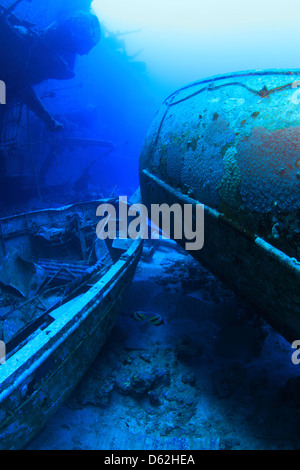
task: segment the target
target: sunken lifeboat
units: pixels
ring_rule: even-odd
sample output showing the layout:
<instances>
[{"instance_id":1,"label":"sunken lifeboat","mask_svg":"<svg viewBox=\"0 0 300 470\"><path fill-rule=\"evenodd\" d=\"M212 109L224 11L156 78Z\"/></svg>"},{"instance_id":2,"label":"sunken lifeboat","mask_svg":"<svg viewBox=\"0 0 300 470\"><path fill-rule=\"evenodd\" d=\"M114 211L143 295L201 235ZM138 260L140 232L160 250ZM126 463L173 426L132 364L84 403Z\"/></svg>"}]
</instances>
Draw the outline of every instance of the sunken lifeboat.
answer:
<instances>
[{"instance_id":1,"label":"sunken lifeboat","mask_svg":"<svg viewBox=\"0 0 300 470\"><path fill-rule=\"evenodd\" d=\"M156 115L145 140L140 159L140 179L143 202L148 206L152 204L204 204L204 245L201 250L191 251L192 255L207 268L252 303L258 312L289 341L300 339L300 71L275 70L237 73L205 79L182 88L168 97ZM176 240L184 246L186 241Z\"/></svg>"}]
</instances>

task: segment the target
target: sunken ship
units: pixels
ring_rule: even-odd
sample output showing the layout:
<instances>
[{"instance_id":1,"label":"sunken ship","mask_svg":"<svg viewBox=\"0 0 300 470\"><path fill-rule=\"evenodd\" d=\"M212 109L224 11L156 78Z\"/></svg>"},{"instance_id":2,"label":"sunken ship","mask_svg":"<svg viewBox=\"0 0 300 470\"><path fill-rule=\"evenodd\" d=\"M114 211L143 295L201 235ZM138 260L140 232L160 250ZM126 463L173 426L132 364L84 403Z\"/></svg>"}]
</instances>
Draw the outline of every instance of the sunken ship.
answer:
<instances>
[{"instance_id":1,"label":"sunken ship","mask_svg":"<svg viewBox=\"0 0 300 470\"><path fill-rule=\"evenodd\" d=\"M202 249L190 251L191 255L238 293L248 300L264 318L290 342L297 340L300 334L300 157L299 70L268 70L236 73L204 79L180 89L167 98L157 113L146 137L140 160L140 177L142 197L147 206L154 204L204 205L204 245ZM184 246L186 241L183 233L182 240L175 240Z\"/></svg>"}]
</instances>

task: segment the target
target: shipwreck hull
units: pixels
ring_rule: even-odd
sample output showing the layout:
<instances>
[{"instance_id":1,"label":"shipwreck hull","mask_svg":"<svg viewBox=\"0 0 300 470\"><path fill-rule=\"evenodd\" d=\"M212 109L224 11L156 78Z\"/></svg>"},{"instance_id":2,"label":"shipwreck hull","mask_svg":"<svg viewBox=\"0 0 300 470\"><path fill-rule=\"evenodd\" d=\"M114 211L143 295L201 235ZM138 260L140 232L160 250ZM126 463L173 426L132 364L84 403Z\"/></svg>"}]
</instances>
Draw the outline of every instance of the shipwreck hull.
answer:
<instances>
[{"instance_id":1,"label":"shipwreck hull","mask_svg":"<svg viewBox=\"0 0 300 470\"><path fill-rule=\"evenodd\" d=\"M142 240L135 240L130 247L86 293L79 295L51 312L52 320L51 324L36 331L33 337L14 354L0 368L0 448L4 450L24 448L38 433L76 386L92 363L107 339L119 312L119 307L131 284L142 249ZM57 216L62 218L72 211L71 207L63 211L57 211ZM40 216L46 218L49 211L33 213L33 218ZM82 205L75 206L78 211L87 209L93 204ZM16 219L21 223L22 215L13 220L16 229ZM50 220L56 211L50 211Z\"/></svg>"},{"instance_id":2,"label":"shipwreck hull","mask_svg":"<svg viewBox=\"0 0 300 470\"><path fill-rule=\"evenodd\" d=\"M205 204L204 227L204 245L201 250L189 252L193 257L251 303L266 320L290 342L300 338L300 267L299 258L300 186L299 161L300 118L295 94L298 71L271 71L242 73L204 80L180 90L167 99L157 114L146 138L140 161L140 181L143 202L149 207L153 204ZM175 240L184 247L187 240Z\"/></svg>"}]
</instances>

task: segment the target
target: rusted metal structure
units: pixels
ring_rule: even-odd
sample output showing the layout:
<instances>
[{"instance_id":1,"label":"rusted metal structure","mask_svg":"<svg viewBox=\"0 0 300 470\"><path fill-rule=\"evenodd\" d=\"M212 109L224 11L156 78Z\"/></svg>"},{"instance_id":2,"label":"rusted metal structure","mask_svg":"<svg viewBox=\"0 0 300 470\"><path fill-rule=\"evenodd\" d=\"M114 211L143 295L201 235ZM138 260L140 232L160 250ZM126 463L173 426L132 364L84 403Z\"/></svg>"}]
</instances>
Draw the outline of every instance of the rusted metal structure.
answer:
<instances>
[{"instance_id":1,"label":"rusted metal structure","mask_svg":"<svg viewBox=\"0 0 300 470\"><path fill-rule=\"evenodd\" d=\"M0 220L0 266L4 263L5 259L14 260L13 253L17 248L19 268L21 256L24 270L28 271L22 280L32 278L35 292L30 289L26 291L27 300L23 299L18 307L14 301L6 314L6 318L1 317L0 325L6 322L17 325L16 316L20 319L22 313L31 320L19 331L7 338L3 338L6 345L6 360L0 359L0 449L22 449L41 429L78 383L91 364L105 342L116 320L121 302L128 290L134 275L142 250L142 238L125 245L121 241L114 247L114 242L106 243L96 238L96 209L101 202L113 204L113 201L106 200L77 204L63 208L23 214ZM66 240L61 240L61 248L57 242L59 232L66 234L65 230L74 215L81 220L74 238L70 231ZM71 274L71 281L61 296L58 290L56 301L52 294L57 287L49 289L51 281L65 281L62 272ZM37 285L36 267L38 263L48 273L48 282ZM84 245L82 238L87 242L91 235L95 243L88 245L93 251L86 260L83 249ZM10 278L10 282L17 291L16 278ZM56 261L51 257L52 251L56 254ZM91 264L88 269L84 269L87 262ZM44 229L48 230L46 238ZM40 259L46 254L47 258ZM21 291L19 282L18 291Z\"/></svg>"},{"instance_id":2,"label":"rusted metal structure","mask_svg":"<svg viewBox=\"0 0 300 470\"><path fill-rule=\"evenodd\" d=\"M52 79L65 81L75 77L75 65L77 56L87 54L100 40L101 30L98 18L89 11L90 1L65 2L66 11L61 13L59 3L45 1L43 8L34 1L30 3L20 0L9 5L8 2L0 2L0 40L3 45L0 68L0 81L5 84L5 92L6 104L0 106L0 153L1 181L0 201L12 199L11 188L27 191L33 186L40 200L44 200L41 189L50 166L56 163L56 156L67 143L68 138L74 137L71 132L54 112L49 110L43 94L38 92L36 87L40 84ZM50 97L55 101L55 92L50 92ZM108 141L107 148L112 145ZM95 138L94 142L102 140ZM91 145L87 140L86 145Z\"/></svg>"},{"instance_id":3,"label":"rusted metal structure","mask_svg":"<svg viewBox=\"0 0 300 470\"><path fill-rule=\"evenodd\" d=\"M146 137L140 160L140 179L143 202L149 206L154 203L205 204L205 240L203 249L190 252L196 259L247 299L278 331L290 341L300 338L300 143L299 70L271 70L236 73L205 79L182 88L167 98L155 118Z\"/></svg>"}]
</instances>

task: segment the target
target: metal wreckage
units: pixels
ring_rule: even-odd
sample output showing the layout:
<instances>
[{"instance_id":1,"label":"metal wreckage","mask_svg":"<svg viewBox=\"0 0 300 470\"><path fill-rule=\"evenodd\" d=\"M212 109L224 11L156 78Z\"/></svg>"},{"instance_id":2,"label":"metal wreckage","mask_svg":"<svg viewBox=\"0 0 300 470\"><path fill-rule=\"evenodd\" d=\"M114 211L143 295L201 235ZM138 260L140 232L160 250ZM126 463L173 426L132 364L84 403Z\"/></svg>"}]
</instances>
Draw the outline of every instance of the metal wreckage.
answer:
<instances>
[{"instance_id":1,"label":"metal wreckage","mask_svg":"<svg viewBox=\"0 0 300 470\"><path fill-rule=\"evenodd\" d=\"M127 241L100 240L96 235L96 227L99 220L95 213L99 204L114 204L114 199L73 204L55 209L45 209L0 219L0 430L0 449L21 449L35 436L79 382L105 342L116 320L122 299L128 290L142 251L142 239ZM45 140L39 148L44 159L39 173L35 165L32 138L35 127L43 127L46 137L63 133L62 125L47 111L33 86L51 78L65 80L74 76L74 65L77 54L87 54L100 38L100 27L98 19L88 11L90 1L66 2L65 6L77 4L88 7L86 11L70 11L60 20L40 31L30 22L16 15L14 11L22 2L18 0L10 7L0 6L0 41L3 46L0 67L0 76L7 86L7 104L1 107L1 136L0 147L2 196L14 180L19 183L18 196L26 176L25 172L27 161L31 162L30 178L38 194L54 151ZM81 142L70 136L71 145L98 145L110 148L111 144L99 141ZM42 7L50 12L54 2L43 2Z\"/></svg>"},{"instance_id":2,"label":"metal wreckage","mask_svg":"<svg viewBox=\"0 0 300 470\"><path fill-rule=\"evenodd\" d=\"M148 206L152 204L204 205L204 247L199 250L191 250L190 254L233 289L248 300L262 316L291 343L300 338L300 132L298 91L300 70L267 70L235 73L204 79L184 87L167 98L156 115L145 140L140 159L140 181L143 202ZM183 246L187 241L183 238L177 242Z\"/></svg>"},{"instance_id":3,"label":"metal wreckage","mask_svg":"<svg viewBox=\"0 0 300 470\"><path fill-rule=\"evenodd\" d=\"M28 15L27 0L20 0L7 7L0 5L0 41L3 46L1 51L0 76L6 88L6 105L0 107L0 158L1 178L0 200L6 201L14 198L14 192L18 194L23 190L29 189L42 200L42 189L49 169L56 159L57 153L62 152L67 148L76 149L95 147L107 153L114 149L113 143L97 138L84 138L77 135L49 112L44 104L47 98L55 99L55 92L51 91L41 96L35 91L36 87L50 80L69 80L75 77L74 71L77 55L87 55L100 40L101 30L98 18L89 11L90 2L84 0L75 2L65 2L66 11L59 20L52 21L55 16L51 15L50 2L43 2L43 16L49 17L50 24L41 29L40 24L36 25L16 14L15 10L19 8L20 12ZM80 185L89 169L87 167L76 183L75 189L80 189ZM35 5L30 7L37 15L41 6ZM79 9L75 11L76 3Z\"/></svg>"},{"instance_id":4,"label":"metal wreckage","mask_svg":"<svg viewBox=\"0 0 300 470\"><path fill-rule=\"evenodd\" d=\"M153 204L204 205L204 246L199 250L192 250L191 255L250 302L261 315L290 342L298 340L300 333L300 172L298 91L300 70L270 70L235 73L204 79L180 89L167 98L157 113L146 137L140 160L140 181L142 201L149 209ZM111 330L121 298L129 286L142 250L142 241L106 240L95 239L95 202L70 206L59 210L47 210L0 219L0 279L2 290L0 309L0 329L2 340L7 346L7 357L0 367L0 447L4 449L22 448L37 433L78 382ZM0 38L7 46L0 67L0 77L7 85L7 105L1 108L1 131L0 158L2 169L1 186L7 189L12 178L21 178L25 157L30 160L37 193L55 153L48 144L48 157L44 146L44 160L38 172L34 163L31 119L34 113L52 135L60 135L61 123L46 110L32 87L50 78L67 79L72 77L76 55L87 53L100 38L99 21L89 13L89 2L76 2L87 5L84 12L69 11L59 23L49 23L39 32L27 18L17 16L14 11L22 1L18 0L11 6L1 7ZM184 246L187 240L183 237L175 241ZM116 204L107 199L103 204Z\"/></svg>"}]
</instances>

